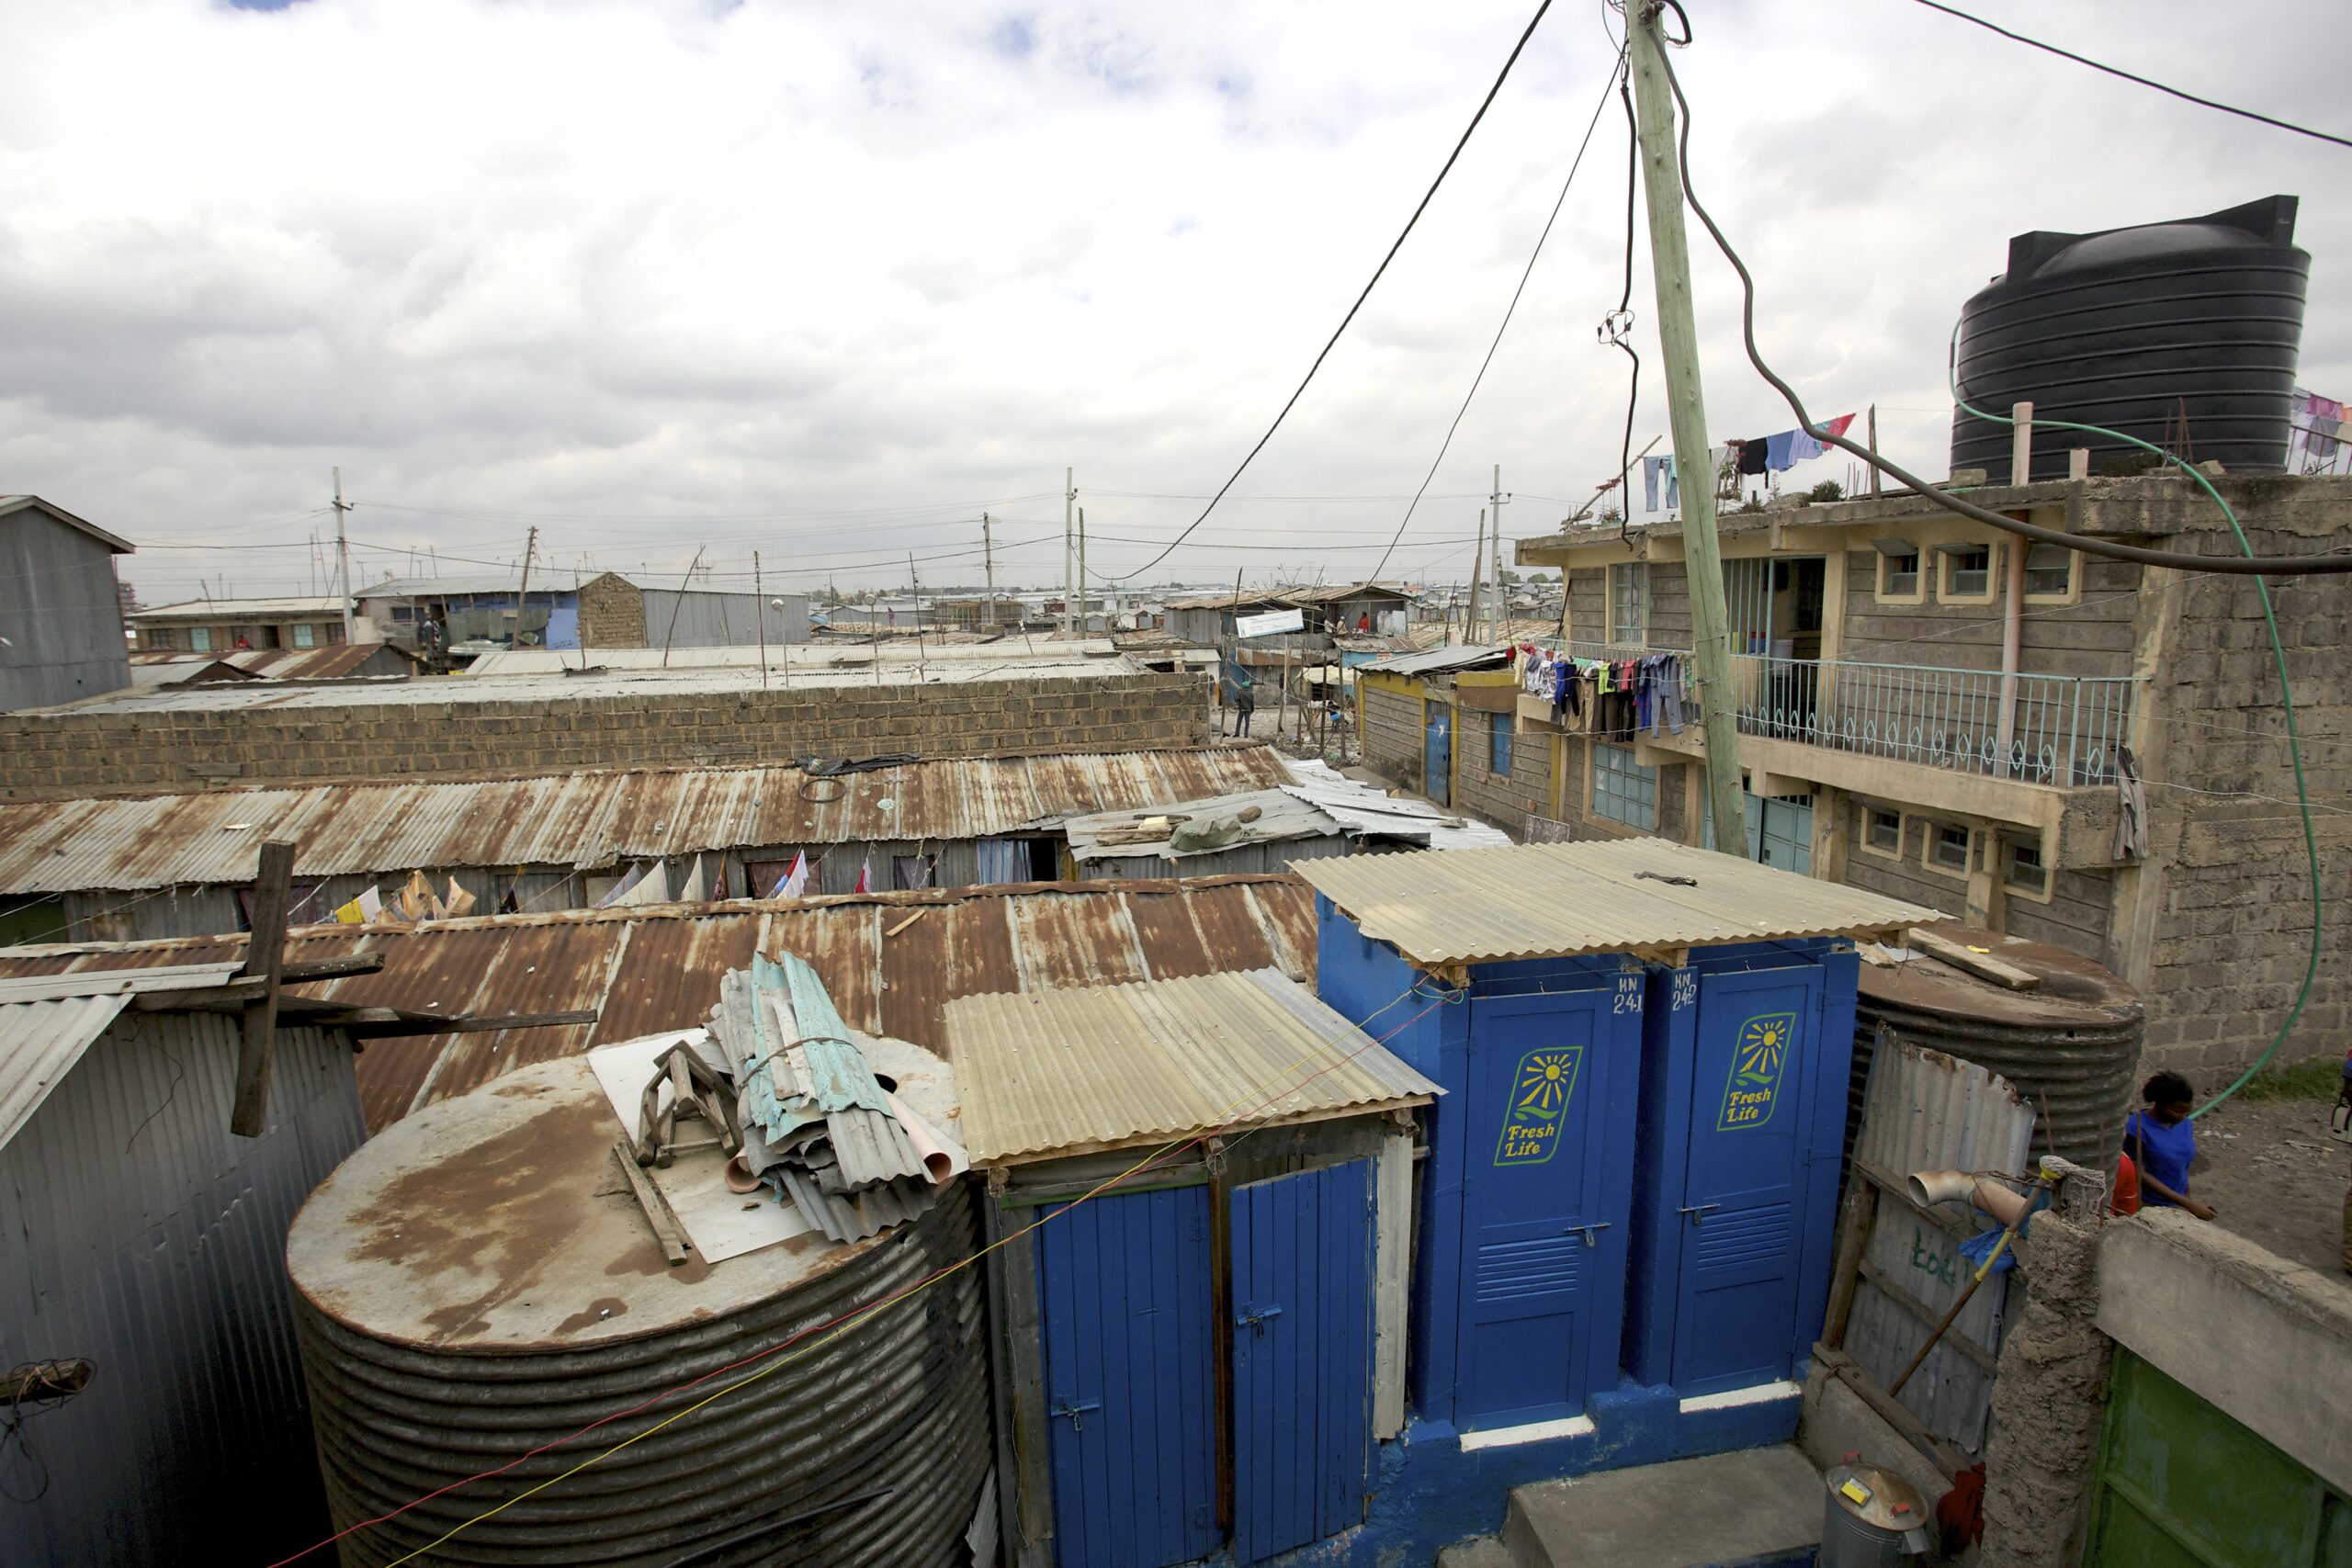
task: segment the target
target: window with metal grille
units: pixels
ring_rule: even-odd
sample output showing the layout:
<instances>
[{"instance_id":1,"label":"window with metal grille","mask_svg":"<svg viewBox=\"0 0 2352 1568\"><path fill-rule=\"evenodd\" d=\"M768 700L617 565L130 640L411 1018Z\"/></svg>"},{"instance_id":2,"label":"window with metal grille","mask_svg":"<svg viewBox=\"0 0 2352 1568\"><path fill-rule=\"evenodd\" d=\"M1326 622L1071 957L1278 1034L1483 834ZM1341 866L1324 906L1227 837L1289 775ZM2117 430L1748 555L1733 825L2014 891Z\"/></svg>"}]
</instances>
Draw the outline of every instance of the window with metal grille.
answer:
<instances>
[{"instance_id":1,"label":"window with metal grille","mask_svg":"<svg viewBox=\"0 0 2352 1568\"><path fill-rule=\"evenodd\" d=\"M172 628L159 627L148 630L144 635L146 649L156 651L171 651L177 649L177 638L175 631Z\"/></svg>"},{"instance_id":2,"label":"window with metal grille","mask_svg":"<svg viewBox=\"0 0 2352 1568\"><path fill-rule=\"evenodd\" d=\"M1508 777L1511 771L1514 718L1511 714L1495 713L1490 716L1490 771L1498 776Z\"/></svg>"},{"instance_id":3,"label":"window with metal grille","mask_svg":"<svg viewBox=\"0 0 2352 1568\"><path fill-rule=\"evenodd\" d=\"M2049 871L2043 861L2039 843L2012 840L2004 840L2005 882L2011 888L2037 895L2048 892L2050 885Z\"/></svg>"},{"instance_id":4,"label":"window with metal grille","mask_svg":"<svg viewBox=\"0 0 2352 1568\"><path fill-rule=\"evenodd\" d=\"M1966 828L1938 823L1929 840L1928 852L1931 863L1941 869L1965 873L1971 866L1971 831Z\"/></svg>"},{"instance_id":5,"label":"window with metal grille","mask_svg":"<svg viewBox=\"0 0 2352 1568\"><path fill-rule=\"evenodd\" d=\"M1991 547L1980 545L1946 550L1942 555L1943 575L1940 596L1947 598L1968 599L1989 597L1991 591Z\"/></svg>"},{"instance_id":6,"label":"window with metal grille","mask_svg":"<svg viewBox=\"0 0 2352 1568\"><path fill-rule=\"evenodd\" d=\"M1611 643L1623 647L1640 647L1645 644L1647 602L1646 562L1615 563L1608 569L1611 601Z\"/></svg>"},{"instance_id":7,"label":"window with metal grille","mask_svg":"<svg viewBox=\"0 0 2352 1568\"><path fill-rule=\"evenodd\" d=\"M2072 593L2076 554L2064 546L2034 542L2028 550L2025 570L2025 592L2028 599L2064 599Z\"/></svg>"},{"instance_id":8,"label":"window with metal grille","mask_svg":"<svg viewBox=\"0 0 2352 1568\"><path fill-rule=\"evenodd\" d=\"M1591 805L1592 814L1647 831L1657 828L1657 769L1637 763L1630 748L1602 743L1594 743Z\"/></svg>"},{"instance_id":9,"label":"window with metal grille","mask_svg":"<svg viewBox=\"0 0 2352 1568\"><path fill-rule=\"evenodd\" d=\"M212 647L211 631L209 627L199 626L191 628L190 636L191 639L190 646L192 650L201 652L209 652Z\"/></svg>"},{"instance_id":10,"label":"window with metal grille","mask_svg":"<svg viewBox=\"0 0 2352 1568\"><path fill-rule=\"evenodd\" d=\"M316 629L313 625L307 623L297 623L292 627L292 646L298 649L309 649L316 646Z\"/></svg>"},{"instance_id":11,"label":"window with metal grille","mask_svg":"<svg viewBox=\"0 0 2352 1568\"><path fill-rule=\"evenodd\" d=\"M1880 576L1878 592L1883 598L1916 598L1920 591L1920 552L1915 547L1905 550L1883 551L1879 557Z\"/></svg>"},{"instance_id":12,"label":"window with metal grille","mask_svg":"<svg viewBox=\"0 0 2352 1568\"><path fill-rule=\"evenodd\" d=\"M1868 813L1866 841L1871 848L1892 853L1900 853L1903 835L1901 816L1899 812L1872 808Z\"/></svg>"}]
</instances>

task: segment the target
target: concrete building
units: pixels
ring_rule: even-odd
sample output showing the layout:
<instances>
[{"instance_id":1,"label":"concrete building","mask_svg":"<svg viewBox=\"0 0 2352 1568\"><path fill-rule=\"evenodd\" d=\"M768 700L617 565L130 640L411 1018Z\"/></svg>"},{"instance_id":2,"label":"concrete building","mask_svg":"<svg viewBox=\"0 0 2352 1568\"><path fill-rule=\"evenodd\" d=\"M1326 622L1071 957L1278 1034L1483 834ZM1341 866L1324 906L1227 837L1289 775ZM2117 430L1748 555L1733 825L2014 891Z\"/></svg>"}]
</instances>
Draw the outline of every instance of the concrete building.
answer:
<instances>
[{"instance_id":1,"label":"concrete building","mask_svg":"<svg viewBox=\"0 0 2352 1568\"><path fill-rule=\"evenodd\" d=\"M1722 536L1751 855L1784 868L1900 897L2083 953L2120 974L2146 998L2148 1064L2215 1068L2249 1060L2267 1045L2301 983L2312 931L2311 887L2277 675L2253 579L2182 573L2010 540L1909 493L1725 516ZM1359 681L1367 762L1460 808L1553 838L1659 835L1695 845L1708 840L1698 726L1610 734L1529 693L1491 649L1451 649L1368 666ZM1615 662L1689 650L1691 621L1679 522L1619 533L1612 525L1521 541L1517 558L1566 576L1566 654ZM2352 669L2344 579L2280 579L2270 587L2294 689L2327 897L2352 896L2352 817L2318 805L2352 796ZM2235 552L2223 518L2182 480L2145 477L2052 481L1973 491L1978 502L2081 535L2197 553ZM2336 547L2352 526L2352 479L2285 477L2220 479L2258 554L2308 554ZM2324 965L2289 1055L2339 1048L2352 982ZM2134 780L2144 800L2143 841L2119 841L2118 812ZM2019 651L2005 670L2005 635Z\"/></svg>"},{"instance_id":2,"label":"concrete building","mask_svg":"<svg viewBox=\"0 0 2352 1568\"><path fill-rule=\"evenodd\" d=\"M800 595L724 591L604 572L582 581L575 573L536 572L526 586L519 570L494 569L432 576L400 578L361 587L358 608L383 637L410 646L422 646L435 627L446 650L487 646L559 649L671 648L751 647L761 641L763 621L770 645L806 641L809 629L807 599Z\"/></svg>"},{"instance_id":3,"label":"concrete building","mask_svg":"<svg viewBox=\"0 0 2352 1568\"><path fill-rule=\"evenodd\" d=\"M135 612L128 617L140 653L220 655L245 650L305 650L339 646L345 642L340 599L331 596L194 600ZM375 640L364 631L356 641Z\"/></svg>"},{"instance_id":4,"label":"concrete building","mask_svg":"<svg viewBox=\"0 0 2352 1568\"><path fill-rule=\"evenodd\" d=\"M121 689L130 683L114 557L132 552L130 543L37 497L0 495L0 708L11 709L68 703Z\"/></svg>"},{"instance_id":5,"label":"concrete building","mask_svg":"<svg viewBox=\"0 0 2352 1568\"><path fill-rule=\"evenodd\" d=\"M1236 618L1295 608L1303 614L1304 632L1252 640L1255 648L1329 649L1332 634L1356 632L1360 624L1366 632L1400 637L1408 633L1414 600L1408 592L1385 583L1364 583L1344 586L1303 585L1172 598L1164 602L1165 630L1201 646L1221 647L1234 640Z\"/></svg>"}]
</instances>

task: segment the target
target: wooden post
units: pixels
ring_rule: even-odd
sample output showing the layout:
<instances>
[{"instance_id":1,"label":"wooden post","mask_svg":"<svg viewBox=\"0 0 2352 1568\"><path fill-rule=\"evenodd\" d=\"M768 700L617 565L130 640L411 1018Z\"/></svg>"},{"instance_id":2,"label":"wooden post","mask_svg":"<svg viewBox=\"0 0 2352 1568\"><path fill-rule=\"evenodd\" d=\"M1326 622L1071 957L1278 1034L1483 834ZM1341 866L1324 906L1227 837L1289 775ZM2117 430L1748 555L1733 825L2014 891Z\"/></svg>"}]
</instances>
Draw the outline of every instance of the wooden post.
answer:
<instances>
[{"instance_id":1,"label":"wooden post","mask_svg":"<svg viewBox=\"0 0 2352 1568\"><path fill-rule=\"evenodd\" d=\"M1628 43L1637 107L1636 123L1658 311L1661 355L1668 391L1673 447L1679 474L1694 479L1709 470L1708 442L1683 212L1684 194L1674 141L1673 107L1664 72L1657 8L1643 8L1640 16L1628 12ZM1743 807L1724 591L1713 486L1700 481L1684 490L1683 538L1707 781L1719 851L1744 858Z\"/></svg>"},{"instance_id":2,"label":"wooden post","mask_svg":"<svg viewBox=\"0 0 2352 1568\"><path fill-rule=\"evenodd\" d=\"M1216 1529L1229 1531L1234 1526L1237 1484L1235 1470L1233 1415L1233 1307L1230 1282L1230 1184L1227 1175L1224 1139L1211 1138L1205 1151L1211 1205L1211 1284L1214 1437Z\"/></svg>"},{"instance_id":3,"label":"wooden post","mask_svg":"<svg viewBox=\"0 0 2352 1568\"><path fill-rule=\"evenodd\" d=\"M261 845L251 932L243 974L263 979L265 992L243 1010L243 1038L238 1060L231 1131L238 1136L257 1137L266 1130L267 1093L287 927L294 844L272 840Z\"/></svg>"}]
</instances>

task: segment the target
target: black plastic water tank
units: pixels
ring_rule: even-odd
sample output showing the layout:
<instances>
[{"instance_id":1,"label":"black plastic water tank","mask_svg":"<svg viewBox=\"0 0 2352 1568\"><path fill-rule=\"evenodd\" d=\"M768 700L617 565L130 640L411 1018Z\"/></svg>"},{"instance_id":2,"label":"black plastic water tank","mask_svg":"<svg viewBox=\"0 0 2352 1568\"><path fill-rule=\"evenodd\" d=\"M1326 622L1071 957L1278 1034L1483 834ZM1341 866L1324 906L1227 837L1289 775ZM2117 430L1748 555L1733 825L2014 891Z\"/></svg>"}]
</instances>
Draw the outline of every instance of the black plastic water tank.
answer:
<instances>
[{"instance_id":1,"label":"black plastic water tank","mask_svg":"<svg viewBox=\"0 0 2352 1568\"><path fill-rule=\"evenodd\" d=\"M2311 257L2292 243L2298 197L2275 196L2203 217L2084 234L2035 231L2012 238L2007 272L1965 304L1958 344L1958 386L1964 401L2006 415L2016 401L2032 401L2037 418L2079 421L2128 433L2177 449L2184 412L2189 457L2219 460L2232 472L2278 472L2283 468ZM1951 458L1952 468L1983 468L1996 485L2011 474L2011 432L1955 408ZM2096 473L2106 457L2135 450L2104 438L2047 431L2033 440L2032 479L2064 478L2069 447L2088 446Z\"/></svg>"}]
</instances>

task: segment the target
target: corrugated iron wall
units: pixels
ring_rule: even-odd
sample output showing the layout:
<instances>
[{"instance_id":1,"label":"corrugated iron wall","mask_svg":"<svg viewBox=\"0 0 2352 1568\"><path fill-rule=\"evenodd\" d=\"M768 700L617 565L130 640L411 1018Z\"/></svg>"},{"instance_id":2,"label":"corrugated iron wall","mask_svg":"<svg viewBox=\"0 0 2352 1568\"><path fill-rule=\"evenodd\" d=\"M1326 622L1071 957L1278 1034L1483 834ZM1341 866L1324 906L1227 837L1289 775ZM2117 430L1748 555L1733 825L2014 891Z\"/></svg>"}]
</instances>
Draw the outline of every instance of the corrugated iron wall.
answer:
<instances>
[{"instance_id":1,"label":"corrugated iron wall","mask_svg":"<svg viewBox=\"0 0 2352 1568\"><path fill-rule=\"evenodd\" d=\"M96 1374L85 1393L24 1424L24 1446L0 1457L0 1560L67 1568L219 1561L265 1562L318 1539L326 1517L315 1463L282 1249L289 1222L311 1189L365 1137L349 1046L311 1029L281 1030L274 1056L268 1131L251 1141L228 1133L240 1025L229 1014L126 1014L100 1038L0 1156L0 1366L49 1358L87 1358Z\"/></svg>"},{"instance_id":2,"label":"corrugated iron wall","mask_svg":"<svg viewBox=\"0 0 2352 1568\"><path fill-rule=\"evenodd\" d=\"M1853 1158L1855 1179L1871 1184L1875 1207L1843 1348L1882 1388L1897 1376L1970 1278L1973 1267L1959 1254L1959 1240L1995 1223L1957 1202L1917 1210L1899 1190L1912 1172L1939 1168L2021 1174L2027 1168L2035 1114L2007 1081L1973 1064L1934 1051L1900 1044L1876 1054ZM1937 1435L1976 1456L1983 1452L2006 1300L2006 1272L1989 1277L1897 1397Z\"/></svg>"}]
</instances>

